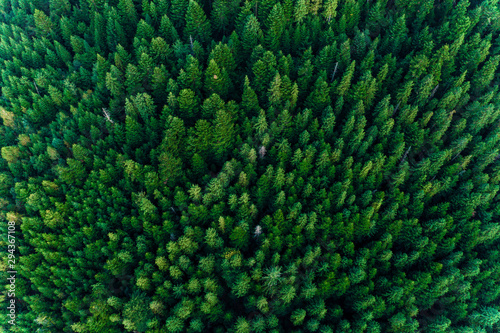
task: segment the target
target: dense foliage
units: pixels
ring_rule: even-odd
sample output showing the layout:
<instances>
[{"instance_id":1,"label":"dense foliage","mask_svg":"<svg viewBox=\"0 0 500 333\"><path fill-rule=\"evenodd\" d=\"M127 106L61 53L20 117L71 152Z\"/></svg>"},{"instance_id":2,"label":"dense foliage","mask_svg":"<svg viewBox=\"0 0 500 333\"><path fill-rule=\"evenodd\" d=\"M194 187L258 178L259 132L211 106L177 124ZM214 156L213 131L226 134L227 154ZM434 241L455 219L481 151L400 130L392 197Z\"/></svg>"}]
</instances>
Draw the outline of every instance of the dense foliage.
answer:
<instances>
[{"instance_id":1,"label":"dense foliage","mask_svg":"<svg viewBox=\"0 0 500 333\"><path fill-rule=\"evenodd\" d=\"M0 325L11 332L236 332L438 332L467 333L500 332L500 150L500 8L497 1L441 0L212 0L0 0L0 52L1 89L0 106L0 186L2 270L6 272L6 221L17 223L17 326L8 326L3 302Z\"/></svg>"}]
</instances>

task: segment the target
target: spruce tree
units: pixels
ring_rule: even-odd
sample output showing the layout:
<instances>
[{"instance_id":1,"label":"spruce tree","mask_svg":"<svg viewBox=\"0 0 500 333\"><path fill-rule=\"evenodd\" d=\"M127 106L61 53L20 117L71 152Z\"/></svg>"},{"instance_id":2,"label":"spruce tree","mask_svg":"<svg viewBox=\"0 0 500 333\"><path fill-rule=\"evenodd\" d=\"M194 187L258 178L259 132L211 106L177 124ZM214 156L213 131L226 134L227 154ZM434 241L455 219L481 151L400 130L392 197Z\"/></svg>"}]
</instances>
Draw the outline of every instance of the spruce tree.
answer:
<instances>
[{"instance_id":1,"label":"spruce tree","mask_svg":"<svg viewBox=\"0 0 500 333\"><path fill-rule=\"evenodd\" d=\"M187 41L191 38L201 43L208 42L209 38L211 34L211 26L203 10L195 0L189 0L189 4L187 8L185 20L186 24L184 30L184 36Z\"/></svg>"}]
</instances>

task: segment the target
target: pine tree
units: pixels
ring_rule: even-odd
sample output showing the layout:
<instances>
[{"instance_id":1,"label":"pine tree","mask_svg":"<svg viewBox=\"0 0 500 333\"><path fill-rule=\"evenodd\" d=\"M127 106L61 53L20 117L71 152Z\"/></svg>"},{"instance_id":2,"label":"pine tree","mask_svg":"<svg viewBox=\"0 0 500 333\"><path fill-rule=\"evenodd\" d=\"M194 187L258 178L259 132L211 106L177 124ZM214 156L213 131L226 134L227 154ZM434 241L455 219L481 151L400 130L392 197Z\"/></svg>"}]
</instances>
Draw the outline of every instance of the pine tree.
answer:
<instances>
[{"instance_id":1,"label":"pine tree","mask_svg":"<svg viewBox=\"0 0 500 333\"><path fill-rule=\"evenodd\" d=\"M236 32L241 36L243 32L244 27L247 21L249 15L251 15L253 11L252 4L250 1L245 1L243 5L240 9L238 15L235 19L235 32Z\"/></svg>"},{"instance_id":2,"label":"pine tree","mask_svg":"<svg viewBox=\"0 0 500 333\"><path fill-rule=\"evenodd\" d=\"M130 63L127 67L125 75L125 85L127 89L127 93L130 95L134 95L144 90L142 85L144 77L139 71L137 67L131 64Z\"/></svg>"},{"instance_id":3,"label":"pine tree","mask_svg":"<svg viewBox=\"0 0 500 333\"><path fill-rule=\"evenodd\" d=\"M196 93L200 92L202 81L201 82L202 76L202 71L200 67L197 59L190 55L189 55L186 62L185 69L181 69L179 72L179 77L178 81L180 82L181 87L186 89L190 89Z\"/></svg>"},{"instance_id":4,"label":"pine tree","mask_svg":"<svg viewBox=\"0 0 500 333\"><path fill-rule=\"evenodd\" d=\"M281 97L281 79L279 73L276 73L276 75L271 84L268 90L268 96L269 104L273 106L277 106L280 101Z\"/></svg>"},{"instance_id":5,"label":"pine tree","mask_svg":"<svg viewBox=\"0 0 500 333\"><path fill-rule=\"evenodd\" d=\"M205 72L205 77L204 88L207 94L215 93L224 98L225 98L229 91L230 87L230 81L227 72L224 68L221 70L215 60L211 59L208 66L207 70Z\"/></svg>"},{"instance_id":6,"label":"pine tree","mask_svg":"<svg viewBox=\"0 0 500 333\"><path fill-rule=\"evenodd\" d=\"M268 32L266 36L266 43L272 51L277 51L280 44L280 39L284 31L285 26L284 25L285 18L282 6L278 2L272 9L267 19L267 24L266 24Z\"/></svg>"},{"instance_id":7,"label":"pine tree","mask_svg":"<svg viewBox=\"0 0 500 333\"><path fill-rule=\"evenodd\" d=\"M172 44L179 39L178 33L176 29L170 19L167 15L163 15L161 19L159 30L159 33L161 37L165 39L166 42Z\"/></svg>"},{"instance_id":8,"label":"pine tree","mask_svg":"<svg viewBox=\"0 0 500 333\"><path fill-rule=\"evenodd\" d=\"M111 66L111 70L106 75L106 86L109 91L116 97L118 97L122 96L123 92L122 77L120 72L116 66L112 65Z\"/></svg>"},{"instance_id":9,"label":"pine tree","mask_svg":"<svg viewBox=\"0 0 500 333\"><path fill-rule=\"evenodd\" d=\"M390 29L387 38L384 39L382 43L382 47L387 53L391 53L396 56L400 51L403 45L405 38L407 34L408 30L406 26L406 18L404 14L398 18L395 23Z\"/></svg>"},{"instance_id":10,"label":"pine tree","mask_svg":"<svg viewBox=\"0 0 500 333\"><path fill-rule=\"evenodd\" d=\"M305 0L299 0L295 9L294 18L295 18L295 22L299 23L299 24L303 22L308 13L308 9L309 1Z\"/></svg>"},{"instance_id":11,"label":"pine tree","mask_svg":"<svg viewBox=\"0 0 500 333\"><path fill-rule=\"evenodd\" d=\"M274 56L271 52L266 52L264 56L253 65L252 70L254 74L255 78L254 84L256 92L261 99L259 95L265 92L270 82L274 76L276 71L275 67L276 65L276 60Z\"/></svg>"},{"instance_id":12,"label":"pine tree","mask_svg":"<svg viewBox=\"0 0 500 333\"><path fill-rule=\"evenodd\" d=\"M177 101L178 101L180 115L185 119L194 119L199 113L199 103L195 92L189 89L184 89L180 91Z\"/></svg>"},{"instance_id":13,"label":"pine tree","mask_svg":"<svg viewBox=\"0 0 500 333\"><path fill-rule=\"evenodd\" d=\"M482 92L492 81L495 75L496 70L500 62L500 55L495 55L497 56L492 57L484 64L482 68L473 75L471 82L471 84L474 89L476 93Z\"/></svg>"},{"instance_id":14,"label":"pine tree","mask_svg":"<svg viewBox=\"0 0 500 333\"><path fill-rule=\"evenodd\" d=\"M216 115L214 125L215 129L213 139L214 140L212 146L213 151L215 160L220 164L224 160L233 144L235 130L235 126L232 118L229 113L223 110L219 110Z\"/></svg>"},{"instance_id":15,"label":"pine tree","mask_svg":"<svg viewBox=\"0 0 500 333\"><path fill-rule=\"evenodd\" d=\"M94 27L94 43L100 52L104 52L107 51L106 40L106 21L102 14L95 12L93 21Z\"/></svg>"},{"instance_id":16,"label":"pine tree","mask_svg":"<svg viewBox=\"0 0 500 333\"><path fill-rule=\"evenodd\" d=\"M185 21L188 5L189 7L189 0L173 0L170 5L168 18L169 17L170 18L176 29L183 29L185 25Z\"/></svg>"},{"instance_id":17,"label":"pine tree","mask_svg":"<svg viewBox=\"0 0 500 333\"><path fill-rule=\"evenodd\" d=\"M209 60L214 59L219 66L225 68L228 73L234 73L236 66L235 60L233 54L233 52L230 47L226 44L218 43L212 50L209 55Z\"/></svg>"},{"instance_id":18,"label":"pine tree","mask_svg":"<svg viewBox=\"0 0 500 333\"><path fill-rule=\"evenodd\" d=\"M329 23L333 20L332 19L336 17L337 13L336 9L337 9L338 4L338 0L326 0L324 5L322 14L325 18L328 23Z\"/></svg>"},{"instance_id":19,"label":"pine tree","mask_svg":"<svg viewBox=\"0 0 500 333\"><path fill-rule=\"evenodd\" d=\"M239 1L221 0L215 0L212 5L212 11L213 15L211 17L212 25L217 31L221 31L225 36L229 32L234 24L232 21L232 16L236 14L239 5Z\"/></svg>"},{"instance_id":20,"label":"pine tree","mask_svg":"<svg viewBox=\"0 0 500 333\"><path fill-rule=\"evenodd\" d=\"M256 94L250 85L250 80L249 82L248 76L245 76L245 80L243 90L242 98L242 102L241 103L246 112L250 115L255 114L260 110L258 99Z\"/></svg>"},{"instance_id":21,"label":"pine tree","mask_svg":"<svg viewBox=\"0 0 500 333\"><path fill-rule=\"evenodd\" d=\"M138 21L138 16L137 11L134 4L132 0L119 0L117 8L119 12L120 18L120 23L124 30L127 36L131 36L135 33L135 29L137 25Z\"/></svg>"},{"instance_id":22,"label":"pine tree","mask_svg":"<svg viewBox=\"0 0 500 333\"><path fill-rule=\"evenodd\" d=\"M135 37L139 39L143 39L143 38L149 41L153 38L155 32L154 28L145 21L142 18L138 23L136 32Z\"/></svg>"},{"instance_id":23,"label":"pine tree","mask_svg":"<svg viewBox=\"0 0 500 333\"><path fill-rule=\"evenodd\" d=\"M354 74L355 65L356 61L355 60L351 62L351 63L344 74L338 86L337 87L337 94L341 96L345 95L350 86L352 78Z\"/></svg>"},{"instance_id":24,"label":"pine tree","mask_svg":"<svg viewBox=\"0 0 500 333\"><path fill-rule=\"evenodd\" d=\"M42 11L35 9L33 16L35 25L40 34L44 35L48 35L52 34L53 30L53 24L49 17Z\"/></svg>"},{"instance_id":25,"label":"pine tree","mask_svg":"<svg viewBox=\"0 0 500 333\"><path fill-rule=\"evenodd\" d=\"M263 38L263 34L261 28L260 30L260 25L256 17L252 13L248 18L245 24L243 29L242 40L242 47L244 51L247 55L250 54L253 49L262 42Z\"/></svg>"},{"instance_id":26,"label":"pine tree","mask_svg":"<svg viewBox=\"0 0 500 333\"><path fill-rule=\"evenodd\" d=\"M345 25L345 29L347 33L351 32L354 28L356 26L357 26L360 19L360 3L355 0L347 0L343 7L341 12L340 15L345 17L346 21Z\"/></svg>"},{"instance_id":27,"label":"pine tree","mask_svg":"<svg viewBox=\"0 0 500 333\"><path fill-rule=\"evenodd\" d=\"M319 77L316 82L313 90L307 98L305 104L307 107L313 110L318 114L324 110L330 103L330 97L328 84L324 81L322 77Z\"/></svg>"},{"instance_id":28,"label":"pine tree","mask_svg":"<svg viewBox=\"0 0 500 333\"><path fill-rule=\"evenodd\" d=\"M189 4L187 8L185 19L186 25L184 29L184 35L186 40L192 38L197 41L201 43L207 42L211 34L211 30L210 21L208 21L203 9L199 6L197 2L193 0L189 0Z\"/></svg>"}]
</instances>

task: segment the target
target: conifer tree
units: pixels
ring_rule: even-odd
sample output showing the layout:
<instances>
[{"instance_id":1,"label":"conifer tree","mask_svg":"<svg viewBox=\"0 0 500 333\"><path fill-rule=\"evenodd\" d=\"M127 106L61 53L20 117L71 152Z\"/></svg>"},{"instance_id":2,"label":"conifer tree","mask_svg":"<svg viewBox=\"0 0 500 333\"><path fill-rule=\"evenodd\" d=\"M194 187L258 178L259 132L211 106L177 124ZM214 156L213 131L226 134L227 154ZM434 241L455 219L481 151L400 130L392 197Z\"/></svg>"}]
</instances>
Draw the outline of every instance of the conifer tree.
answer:
<instances>
[{"instance_id":1,"label":"conifer tree","mask_svg":"<svg viewBox=\"0 0 500 333\"><path fill-rule=\"evenodd\" d=\"M500 62L500 55L495 55L497 56L492 57L485 63L481 69L475 73L471 80L471 84L474 88L475 92L481 92L490 84L493 79L495 75L496 70Z\"/></svg>"},{"instance_id":2,"label":"conifer tree","mask_svg":"<svg viewBox=\"0 0 500 333\"><path fill-rule=\"evenodd\" d=\"M229 78L227 72L224 68L221 70L215 60L211 59L209 63L208 67L205 73L205 78L204 85L205 91L209 94L215 93L224 98L227 94L229 92L230 84Z\"/></svg>"},{"instance_id":3,"label":"conifer tree","mask_svg":"<svg viewBox=\"0 0 500 333\"><path fill-rule=\"evenodd\" d=\"M180 114L183 118L190 119L194 119L198 115L199 111L199 107L197 99L195 92L190 89L184 89L180 91L177 101L178 102Z\"/></svg>"},{"instance_id":4,"label":"conifer tree","mask_svg":"<svg viewBox=\"0 0 500 333\"><path fill-rule=\"evenodd\" d=\"M299 0L295 9L294 17L296 22L300 24L308 14L308 1L306 0Z\"/></svg>"},{"instance_id":5,"label":"conifer tree","mask_svg":"<svg viewBox=\"0 0 500 333\"><path fill-rule=\"evenodd\" d=\"M135 33L134 29L137 25L138 21L138 16L137 11L134 4L132 0L119 0L117 7L120 13L120 22L126 34L130 36Z\"/></svg>"},{"instance_id":6,"label":"conifer tree","mask_svg":"<svg viewBox=\"0 0 500 333\"><path fill-rule=\"evenodd\" d=\"M266 36L266 42L270 49L276 51L279 49L280 39L284 31L284 20L285 22L284 14L282 6L279 3L273 7L267 18L267 25L266 23L268 33Z\"/></svg>"},{"instance_id":7,"label":"conifer tree","mask_svg":"<svg viewBox=\"0 0 500 333\"><path fill-rule=\"evenodd\" d=\"M182 29L185 25L185 18L189 4L189 0L173 0L170 5L168 17L171 19L176 29Z\"/></svg>"},{"instance_id":8,"label":"conifer tree","mask_svg":"<svg viewBox=\"0 0 500 333\"><path fill-rule=\"evenodd\" d=\"M258 99L258 98L255 92L252 88L249 81L248 76L245 76L245 80L243 89L242 100L242 105L245 109L245 110L251 114L255 114L256 112L260 110Z\"/></svg>"},{"instance_id":9,"label":"conifer tree","mask_svg":"<svg viewBox=\"0 0 500 333\"><path fill-rule=\"evenodd\" d=\"M233 137L235 129L234 123L232 118L230 114L223 110L219 110L216 115L215 122L214 124L215 128L213 139L213 149L215 160L219 163L225 159L225 157L229 152L229 150L232 146L234 138Z\"/></svg>"},{"instance_id":10,"label":"conifer tree","mask_svg":"<svg viewBox=\"0 0 500 333\"><path fill-rule=\"evenodd\" d=\"M355 60L351 62L351 63L344 74L338 86L337 87L337 93L341 96L345 95L350 86L352 78L354 74L355 64Z\"/></svg>"},{"instance_id":11,"label":"conifer tree","mask_svg":"<svg viewBox=\"0 0 500 333\"><path fill-rule=\"evenodd\" d=\"M248 54L258 45L262 42L263 38L263 34L261 29L260 24L256 17L251 13L246 21L243 29L242 40L242 47L246 54Z\"/></svg>"},{"instance_id":12,"label":"conifer tree","mask_svg":"<svg viewBox=\"0 0 500 333\"><path fill-rule=\"evenodd\" d=\"M179 71L179 80L182 88L190 89L195 92L199 92L201 87L202 81L202 73L197 59L190 55L188 55L185 67L186 68Z\"/></svg>"},{"instance_id":13,"label":"conifer tree","mask_svg":"<svg viewBox=\"0 0 500 333\"><path fill-rule=\"evenodd\" d=\"M164 38L166 42L171 44L173 43L179 38L178 33L172 22L168 16L167 15L163 15L160 22L159 32L160 36Z\"/></svg>"},{"instance_id":14,"label":"conifer tree","mask_svg":"<svg viewBox=\"0 0 500 333\"><path fill-rule=\"evenodd\" d=\"M325 18L328 23L329 23L336 17L337 13L336 8L337 10L338 2L337 0L326 0L323 6L323 10L322 14Z\"/></svg>"},{"instance_id":15,"label":"conifer tree","mask_svg":"<svg viewBox=\"0 0 500 333\"><path fill-rule=\"evenodd\" d=\"M37 9L36 8L33 16L35 25L38 31L42 34L46 35L50 35L53 31L53 24L49 17L42 11Z\"/></svg>"},{"instance_id":16,"label":"conifer tree","mask_svg":"<svg viewBox=\"0 0 500 333\"><path fill-rule=\"evenodd\" d=\"M192 38L202 43L207 42L211 33L211 28L210 23L207 18L203 10L195 0L189 0L189 4L187 8L186 15L185 19L186 25L184 29L184 35L186 40Z\"/></svg>"}]
</instances>

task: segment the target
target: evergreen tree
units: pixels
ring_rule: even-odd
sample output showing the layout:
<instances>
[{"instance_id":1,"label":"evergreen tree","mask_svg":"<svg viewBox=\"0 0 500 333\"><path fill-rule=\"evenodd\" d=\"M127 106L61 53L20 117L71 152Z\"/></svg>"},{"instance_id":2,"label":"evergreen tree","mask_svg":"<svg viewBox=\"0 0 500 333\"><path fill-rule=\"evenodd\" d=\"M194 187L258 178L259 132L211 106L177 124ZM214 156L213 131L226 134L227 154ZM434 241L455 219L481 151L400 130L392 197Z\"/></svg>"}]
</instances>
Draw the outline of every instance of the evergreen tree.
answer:
<instances>
[{"instance_id":1,"label":"evergreen tree","mask_svg":"<svg viewBox=\"0 0 500 333\"><path fill-rule=\"evenodd\" d=\"M171 19L176 29L182 29L185 25L185 18L187 13L187 9L191 1L187 0L173 0L170 5L168 18L169 17Z\"/></svg>"},{"instance_id":2,"label":"evergreen tree","mask_svg":"<svg viewBox=\"0 0 500 333\"><path fill-rule=\"evenodd\" d=\"M184 29L184 35L186 40L192 38L197 41L201 43L208 42L211 32L211 28L210 23L207 18L202 8L198 4L195 0L189 0L189 4L187 8L186 15L185 19L186 25Z\"/></svg>"},{"instance_id":3,"label":"evergreen tree","mask_svg":"<svg viewBox=\"0 0 500 333\"><path fill-rule=\"evenodd\" d=\"M132 0L119 0L117 8L120 14L120 22L126 34L129 36L133 35L138 22L138 14L134 4Z\"/></svg>"},{"instance_id":4,"label":"evergreen tree","mask_svg":"<svg viewBox=\"0 0 500 333\"><path fill-rule=\"evenodd\" d=\"M167 43L173 43L179 39L178 33L176 29L170 19L167 15L163 15L160 22L159 33L162 38L164 38Z\"/></svg>"},{"instance_id":5,"label":"evergreen tree","mask_svg":"<svg viewBox=\"0 0 500 333\"><path fill-rule=\"evenodd\" d=\"M205 72L205 80L204 84L205 90L208 94L216 93L223 98L228 94L230 87L230 81L227 72L224 68L221 70L215 60L211 59L209 63L208 67Z\"/></svg>"},{"instance_id":6,"label":"evergreen tree","mask_svg":"<svg viewBox=\"0 0 500 333\"><path fill-rule=\"evenodd\" d=\"M338 1L336 0L328 0L324 2L323 10L322 15L323 15L328 23L330 23L331 22L333 18L335 18L337 14L336 10L338 6Z\"/></svg>"},{"instance_id":7,"label":"evergreen tree","mask_svg":"<svg viewBox=\"0 0 500 333\"><path fill-rule=\"evenodd\" d=\"M285 26L284 25L285 18L282 6L279 3L273 7L267 18L267 25L266 23L268 33L266 36L266 43L270 49L276 52L278 50L280 43L280 39L284 31Z\"/></svg>"},{"instance_id":8,"label":"evergreen tree","mask_svg":"<svg viewBox=\"0 0 500 333\"><path fill-rule=\"evenodd\" d=\"M258 111L260 110L258 99L258 98L255 92L252 88L249 81L248 76L245 76L245 80L243 90L242 98L242 102L241 103L243 108L250 114L254 114Z\"/></svg>"},{"instance_id":9,"label":"evergreen tree","mask_svg":"<svg viewBox=\"0 0 500 333\"><path fill-rule=\"evenodd\" d=\"M247 55L258 45L262 42L263 38L263 34L261 28L260 30L260 25L257 19L254 15L249 15L243 30L242 41L242 47Z\"/></svg>"},{"instance_id":10,"label":"evergreen tree","mask_svg":"<svg viewBox=\"0 0 500 333\"><path fill-rule=\"evenodd\" d=\"M182 88L190 89L195 92L200 92L202 81L201 82L202 76L202 70L201 70L197 59L190 55L187 58L185 69L181 69L179 72L179 79L178 79L180 83Z\"/></svg>"}]
</instances>

